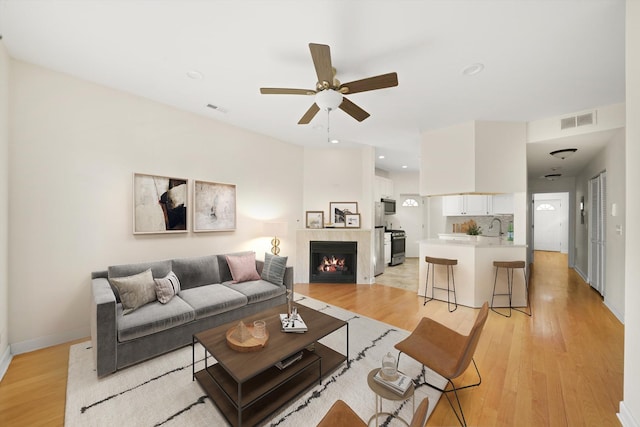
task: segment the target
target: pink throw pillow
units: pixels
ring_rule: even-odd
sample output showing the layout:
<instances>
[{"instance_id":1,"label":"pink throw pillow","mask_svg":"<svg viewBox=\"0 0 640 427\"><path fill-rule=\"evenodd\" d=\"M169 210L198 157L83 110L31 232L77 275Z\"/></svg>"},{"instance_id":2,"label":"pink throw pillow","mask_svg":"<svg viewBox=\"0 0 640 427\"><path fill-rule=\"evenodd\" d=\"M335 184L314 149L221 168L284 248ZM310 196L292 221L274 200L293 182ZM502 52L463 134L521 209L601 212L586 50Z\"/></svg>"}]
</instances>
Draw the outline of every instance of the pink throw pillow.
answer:
<instances>
[{"instance_id":1,"label":"pink throw pillow","mask_svg":"<svg viewBox=\"0 0 640 427\"><path fill-rule=\"evenodd\" d=\"M256 269L255 253L238 256L226 256L227 263L228 263L233 280L233 283L236 283L254 280L258 280L261 278Z\"/></svg>"}]
</instances>

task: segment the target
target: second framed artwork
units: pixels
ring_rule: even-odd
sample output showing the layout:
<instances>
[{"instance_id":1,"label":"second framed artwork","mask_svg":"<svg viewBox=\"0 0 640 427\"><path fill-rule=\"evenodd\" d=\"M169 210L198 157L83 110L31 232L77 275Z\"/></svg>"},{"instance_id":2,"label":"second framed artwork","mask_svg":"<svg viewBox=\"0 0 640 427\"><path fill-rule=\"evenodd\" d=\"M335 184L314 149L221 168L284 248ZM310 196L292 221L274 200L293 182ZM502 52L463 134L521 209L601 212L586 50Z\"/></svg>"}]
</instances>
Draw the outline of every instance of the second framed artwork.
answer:
<instances>
[{"instance_id":1,"label":"second framed artwork","mask_svg":"<svg viewBox=\"0 0 640 427\"><path fill-rule=\"evenodd\" d=\"M224 231L231 231L236 229L236 186L232 184L228 184L202 181L195 181L194 185L193 228L193 232Z\"/></svg>"},{"instance_id":2,"label":"second framed artwork","mask_svg":"<svg viewBox=\"0 0 640 427\"><path fill-rule=\"evenodd\" d=\"M319 229L324 227L324 211L306 211L306 228Z\"/></svg>"},{"instance_id":3,"label":"second framed artwork","mask_svg":"<svg viewBox=\"0 0 640 427\"><path fill-rule=\"evenodd\" d=\"M357 202L330 202L329 214L329 218L330 222L333 227L346 227L346 214L358 214L358 209Z\"/></svg>"},{"instance_id":4,"label":"second framed artwork","mask_svg":"<svg viewBox=\"0 0 640 427\"><path fill-rule=\"evenodd\" d=\"M360 215L361 214L358 213L354 214L346 214L345 217L345 224L346 228L360 228Z\"/></svg>"}]
</instances>

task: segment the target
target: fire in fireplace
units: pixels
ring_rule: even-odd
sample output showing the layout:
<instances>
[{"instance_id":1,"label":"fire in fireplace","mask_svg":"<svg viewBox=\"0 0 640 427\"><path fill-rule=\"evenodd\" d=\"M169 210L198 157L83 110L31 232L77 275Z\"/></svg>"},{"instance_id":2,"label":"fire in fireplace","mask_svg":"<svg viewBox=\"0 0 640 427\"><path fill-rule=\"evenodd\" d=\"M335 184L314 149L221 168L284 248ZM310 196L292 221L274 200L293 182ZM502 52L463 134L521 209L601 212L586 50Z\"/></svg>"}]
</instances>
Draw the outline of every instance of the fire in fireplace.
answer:
<instances>
[{"instance_id":1,"label":"fire in fireplace","mask_svg":"<svg viewBox=\"0 0 640 427\"><path fill-rule=\"evenodd\" d=\"M327 241L312 241L310 244L310 254L309 283L356 283L357 251L357 242Z\"/></svg>"}]
</instances>

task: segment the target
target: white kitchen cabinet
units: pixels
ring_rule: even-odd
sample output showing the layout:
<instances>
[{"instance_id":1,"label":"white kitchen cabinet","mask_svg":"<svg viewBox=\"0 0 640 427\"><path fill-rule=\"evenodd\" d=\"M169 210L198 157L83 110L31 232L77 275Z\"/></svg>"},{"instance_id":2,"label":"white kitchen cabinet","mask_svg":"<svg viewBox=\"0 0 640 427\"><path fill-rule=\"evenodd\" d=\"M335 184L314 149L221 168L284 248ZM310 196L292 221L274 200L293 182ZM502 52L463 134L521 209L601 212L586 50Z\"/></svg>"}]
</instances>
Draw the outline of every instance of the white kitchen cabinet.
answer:
<instances>
[{"instance_id":1,"label":"white kitchen cabinet","mask_svg":"<svg viewBox=\"0 0 640 427\"><path fill-rule=\"evenodd\" d=\"M455 195L451 196L443 196L443 201L442 203L444 216L481 216L490 214L489 207L488 196L484 195Z\"/></svg>"},{"instance_id":2,"label":"white kitchen cabinet","mask_svg":"<svg viewBox=\"0 0 640 427\"><path fill-rule=\"evenodd\" d=\"M390 179L382 177L376 175L374 181L374 200L378 201L383 198L390 199L394 199L394 188L393 181Z\"/></svg>"},{"instance_id":3,"label":"white kitchen cabinet","mask_svg":"<svg viewBox=\"0 0 640 427\"><path fill-rule=\"evenodd\" d=\"M500 194L492 196L492 207L490 211L494 214L498 215L503 214L514 214L514 197L512 193L510 194Z\"/></svg>"}]
</instances>

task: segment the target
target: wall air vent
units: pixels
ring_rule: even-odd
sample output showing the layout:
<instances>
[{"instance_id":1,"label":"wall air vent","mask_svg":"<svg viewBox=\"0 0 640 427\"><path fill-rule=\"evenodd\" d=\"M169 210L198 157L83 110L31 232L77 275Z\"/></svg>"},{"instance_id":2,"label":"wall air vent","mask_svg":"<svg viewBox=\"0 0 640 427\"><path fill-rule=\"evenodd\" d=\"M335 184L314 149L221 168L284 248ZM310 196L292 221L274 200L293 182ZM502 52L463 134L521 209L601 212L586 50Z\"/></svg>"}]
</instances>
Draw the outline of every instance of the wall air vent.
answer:
<instances>
[{"instance_id":1,"label":"wall air vent","mask_svg":"<svg viewBox=\"0 0 640 427\"><path fill-rule=\"evenodd\" d=\"M596 116L595 112L588 112L590 113L579 114L579 115L563 118L561 119L560 126L562 131L563 130L583 126L591 125L595 124L596 120Z\"/></svg>"}]
</instances>

